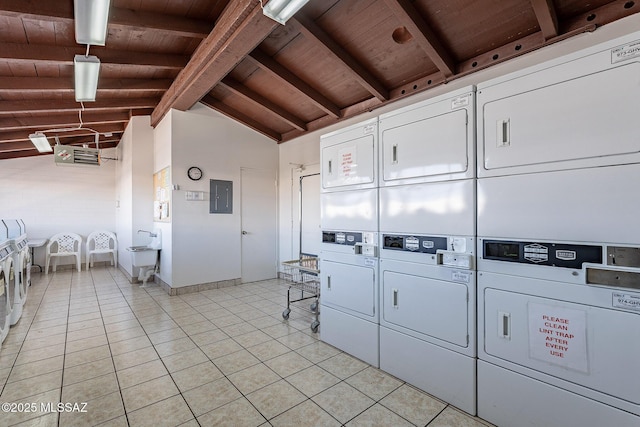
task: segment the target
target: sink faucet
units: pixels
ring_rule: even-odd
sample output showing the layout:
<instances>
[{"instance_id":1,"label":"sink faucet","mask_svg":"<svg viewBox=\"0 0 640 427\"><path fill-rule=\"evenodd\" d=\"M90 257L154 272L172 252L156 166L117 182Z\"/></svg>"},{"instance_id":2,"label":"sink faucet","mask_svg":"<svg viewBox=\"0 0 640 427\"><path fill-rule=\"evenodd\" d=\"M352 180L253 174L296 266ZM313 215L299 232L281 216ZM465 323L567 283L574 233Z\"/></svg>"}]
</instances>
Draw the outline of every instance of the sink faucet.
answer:
<instances>
[{"instance_id":1,"label":"sink faucet","mask_svg":"<svg viewBox=\"0 0 640 427\"><path fill-rule=\"evenodd\" d=\"M157 233L149 232L151 231L142 230L138 230L138 233L148 233L150 237L157 237Z\"/></svg>"}]
</instances>

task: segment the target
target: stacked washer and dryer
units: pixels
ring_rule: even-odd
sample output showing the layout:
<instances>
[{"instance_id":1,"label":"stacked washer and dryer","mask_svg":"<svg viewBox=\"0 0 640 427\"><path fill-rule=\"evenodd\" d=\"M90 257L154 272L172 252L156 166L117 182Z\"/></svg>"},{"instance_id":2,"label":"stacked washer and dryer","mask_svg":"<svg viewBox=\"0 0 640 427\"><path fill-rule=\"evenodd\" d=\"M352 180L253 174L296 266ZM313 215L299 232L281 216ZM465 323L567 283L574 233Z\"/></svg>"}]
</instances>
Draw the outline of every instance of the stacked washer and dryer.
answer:
<instances>
[{"instance_id":1,"label":"stacked washer and dryer","mask_svg":"<svg viewBox=\"0 0 640 427\"><path fill-rule=\"evenodd\" d=\"M637 367L640 354L640 143L638 128L640 98L640 33L477 86L478 130L478 416L501 426L636 426L640 425L640 378Z\"/></svg>"},{"instance_id":2,"label":"stacked washer and dryer","mask_svg":"<svg viewBox=\"0 0 640 427\"><path fill-rule=\"evenodd\" d=\"M380 368L472 414L476 412L476 279L474 270L475 238L475 92L472 86L380 116L379 124L380 146L380 206L379 217L380 239Z\"/></svg>"},{"instance_id":3,"label":"stacked washer and dryer","mask_svg":"<svg viewBox=\"0 0 640 427\"><path fill-rule=\"evenodd\" d=\"M15 300L14 294L15 288L15 274L13 256L13 251L8 236L8 228L0 226L0 318L0 346L8 334L11 322L12 313Z\"/></svg>"},{"instance_id":4,"label":"stacked washer and dryer","mask_svg":"<svg viewBox=\"0 0 640 427\"><path fill-rule=\"evenodd\" d=\"M19 320L23 312L23 307L26 302L28 292L31 281L31 257L26 230L26 226L23 220L2 220L4 226L8 231L8 238L12 251L13 263L15 270L15 287L14 291L15 299L10 322L11 326L15 325Z\"/></svg>"}]
</instances>

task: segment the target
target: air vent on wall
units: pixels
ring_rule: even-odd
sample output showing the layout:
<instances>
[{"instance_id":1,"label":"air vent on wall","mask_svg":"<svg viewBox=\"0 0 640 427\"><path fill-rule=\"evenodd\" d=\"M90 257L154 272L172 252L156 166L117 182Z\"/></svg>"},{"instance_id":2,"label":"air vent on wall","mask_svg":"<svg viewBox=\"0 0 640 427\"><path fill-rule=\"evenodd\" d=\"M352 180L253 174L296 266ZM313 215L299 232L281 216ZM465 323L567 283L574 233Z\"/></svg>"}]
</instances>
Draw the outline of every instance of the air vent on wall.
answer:
<instances>
[{"instance_id":1,"label":"air vent on wall","mask_svg":"<svg viewBox=\"0 0 640 427\"><path fill-rule=\"evenodd\" d=\"M100 166L100 154L99 149L59 145L54 145L54 158L56 165L79 165Z\"/></svg>"}]
</instances>

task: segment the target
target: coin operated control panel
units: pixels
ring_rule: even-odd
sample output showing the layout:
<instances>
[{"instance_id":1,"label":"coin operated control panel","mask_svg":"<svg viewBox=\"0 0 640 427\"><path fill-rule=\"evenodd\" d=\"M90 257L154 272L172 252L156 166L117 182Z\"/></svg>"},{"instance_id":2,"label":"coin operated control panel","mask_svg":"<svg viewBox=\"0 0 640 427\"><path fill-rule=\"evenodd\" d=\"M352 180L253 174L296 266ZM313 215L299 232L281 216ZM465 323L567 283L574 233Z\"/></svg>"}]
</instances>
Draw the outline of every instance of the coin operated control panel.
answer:
<instances>
[{"instance_id":1,"label":"coin operated control panel","mask_svg":"<svg viewBox=\"0 0 640 427\"><path fill-rule=\"evenodd\" d=\"M331 251L348 252L367 257L378 257L377 233L373 232L361 232L339 231L322 231L322 241L323 245L332 245L328 247L325 246L326 249Z\"/></svg>"},{"instance_id":2,"label":"coin operated control panel","mask_svg":"<svg viewBox=\"0 0 640 427\"><path fill-rule=\"evenodd\" d=\"M382 239L382 248L384 252L384 257L399 260L406 260L461 269L474 269L473 243L473 239L469 238L453 236L435 236L392 234L383 234Z\"/></svg>"}]
</instances>

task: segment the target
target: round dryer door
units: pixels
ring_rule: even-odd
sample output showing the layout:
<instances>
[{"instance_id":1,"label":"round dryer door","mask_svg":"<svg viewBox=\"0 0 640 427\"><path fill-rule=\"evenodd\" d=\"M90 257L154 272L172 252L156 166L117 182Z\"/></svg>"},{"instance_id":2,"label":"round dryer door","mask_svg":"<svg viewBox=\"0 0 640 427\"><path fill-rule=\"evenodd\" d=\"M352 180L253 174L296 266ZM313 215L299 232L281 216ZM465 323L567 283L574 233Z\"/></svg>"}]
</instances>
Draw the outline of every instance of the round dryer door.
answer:
<instances>
[{"instance_id":1,"label":"round dryer door","mask_svg":"<svg viewBox=\"0 0 640 427\"><path fill-rule=\"evenodd\" d=\"M20 280L21 278L21 283L19 288L20 294L19 296L21 300L25 301L24 300L28 291L28 287L30 286L30 255L27 251L22 258L22 266L21 275Z\"/></svg>"},{"instance_id":2,"label":"round dryer door","mask_svg":"<svg viewBox=\"0 0 640 427\"><path fill-rule=\"evenodd\" d=\"M7 284L6 289L6 293L8 301L8 307L9 315L13 311L13 307L15 302L15 279L16 281L14 264L11 258L9 258L8 266L8 270L6 274L6 278Z\"/></svg>"}]
</instances>

